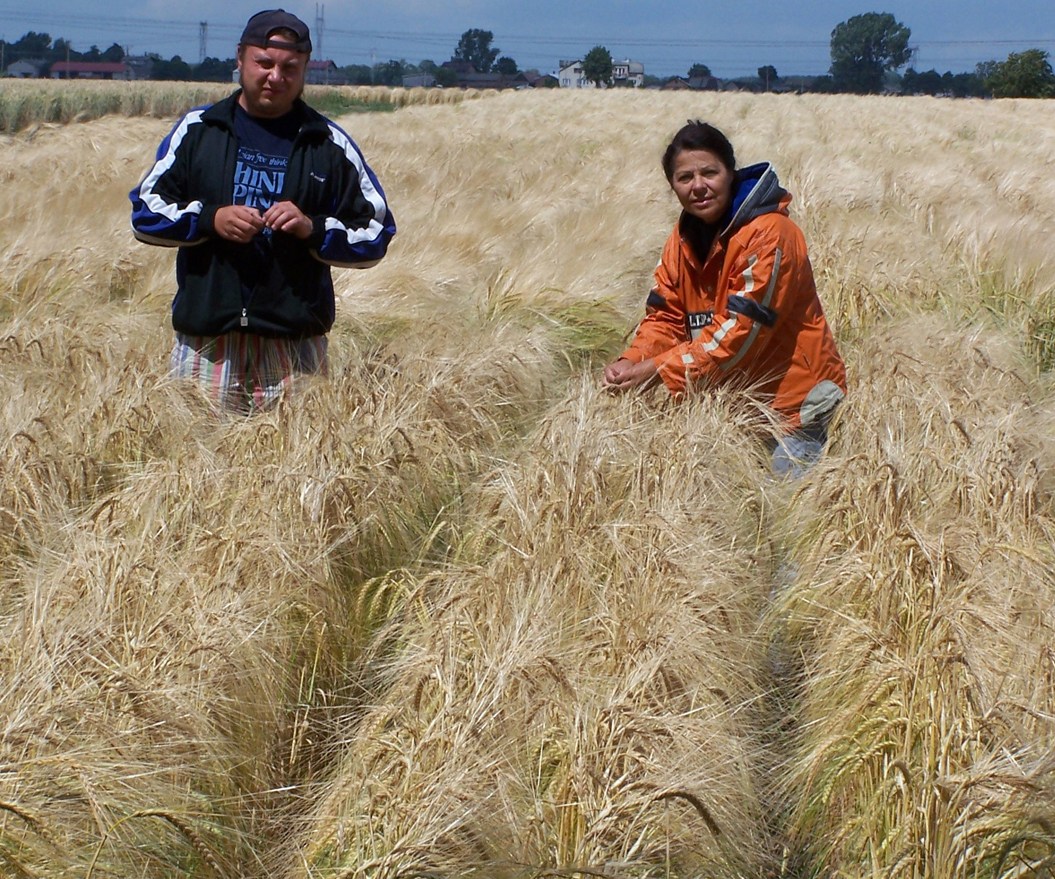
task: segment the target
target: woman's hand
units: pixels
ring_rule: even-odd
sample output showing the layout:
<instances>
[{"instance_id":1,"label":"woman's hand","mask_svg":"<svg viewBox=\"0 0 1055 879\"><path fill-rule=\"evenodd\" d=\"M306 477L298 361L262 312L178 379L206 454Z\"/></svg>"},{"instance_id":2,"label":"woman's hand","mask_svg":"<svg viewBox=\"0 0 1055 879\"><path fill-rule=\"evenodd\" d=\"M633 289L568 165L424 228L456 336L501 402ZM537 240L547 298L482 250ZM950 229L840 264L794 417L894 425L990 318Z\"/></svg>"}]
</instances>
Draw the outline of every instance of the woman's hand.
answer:
<instances>
[{"instance_id":1,"label":"woman's hand","mask_svg":"<svg viewBox=\"0 0 1055 879\"><path fill-rule=\"evenodd\" d=\"M602 388L614 393L621 393L632 390L642 390L656 383L659 379L658 371L654 359L648 359L636 364L625 358L621 358L605 366L603 375Z\"/></svg>"}]
</instances>

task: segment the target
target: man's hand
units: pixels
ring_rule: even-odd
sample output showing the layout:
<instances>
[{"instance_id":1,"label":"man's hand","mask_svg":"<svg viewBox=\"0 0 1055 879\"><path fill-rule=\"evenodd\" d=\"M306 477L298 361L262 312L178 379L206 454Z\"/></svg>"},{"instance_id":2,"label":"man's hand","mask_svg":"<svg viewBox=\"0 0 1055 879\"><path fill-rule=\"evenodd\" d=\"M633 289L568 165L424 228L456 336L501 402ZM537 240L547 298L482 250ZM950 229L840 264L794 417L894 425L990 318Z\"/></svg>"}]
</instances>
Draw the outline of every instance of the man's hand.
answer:
<instances>
[{"instance_id":1,"label":"man's hand","mask_svg":"<svg viewBox=\"0 0 1055 879\"><path fill-rule=\"evenodd\" d=\"M274 231L278 231L293 235L300 239L307 239L313 231L313 225L311 219L307 216L291 201L284 201L273 204L263 215L263 223Z\"/></svg>"},{"instance_id":2,"label":"man's hand","mask_svg":"<svg viewBox=\"0 0 1055 879\"><path fill-rule=\"evenodd\" d=\"M265 222L256 208L240 205L229 205L217 209L213 223L216 233L222 238L238 243L249 243L256 233L263 229Z\"/></svg>"},{"instance_id":3,"label":"man's hand","mask_svg":"<svg viewBox=\"0 0 1055 879\"><path fill-rule=\"evenodd\" d=\"M621 358L605 366L603 377L602 387L610 392L619 393L637 389L645 389L659 380L658 371L654 359L648 359L636 364L625 358Z\"/></svg>"}]
</instances>

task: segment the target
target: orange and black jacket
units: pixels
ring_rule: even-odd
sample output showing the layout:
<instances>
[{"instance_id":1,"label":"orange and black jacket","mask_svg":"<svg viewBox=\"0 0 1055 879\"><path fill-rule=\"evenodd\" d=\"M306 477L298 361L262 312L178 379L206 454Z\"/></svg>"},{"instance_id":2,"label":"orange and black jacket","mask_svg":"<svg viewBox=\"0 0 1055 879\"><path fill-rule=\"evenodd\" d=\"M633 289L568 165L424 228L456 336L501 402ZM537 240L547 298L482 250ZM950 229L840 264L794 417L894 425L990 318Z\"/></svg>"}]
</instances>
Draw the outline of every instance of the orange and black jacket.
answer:
<instances>
[{"instance_id":1,"label":"orange and black jacket","mask_svg":"<svg viewBox=\"0 0 1055 879\"><path fill-rule=\"evenodd\" d=\"M653 357L660 377L675 398L694 388L733 383L757 393L782 416L788 430L816 423L827 417L846 394L846 373L819 300L802 232L787 214L791 196L780 186L771 164L763 163L738 170L728 218L713 229L685 212L667 241L646 306L646 314L629 349L622 356L636 363Z\"/></svg>"}]
</instances>

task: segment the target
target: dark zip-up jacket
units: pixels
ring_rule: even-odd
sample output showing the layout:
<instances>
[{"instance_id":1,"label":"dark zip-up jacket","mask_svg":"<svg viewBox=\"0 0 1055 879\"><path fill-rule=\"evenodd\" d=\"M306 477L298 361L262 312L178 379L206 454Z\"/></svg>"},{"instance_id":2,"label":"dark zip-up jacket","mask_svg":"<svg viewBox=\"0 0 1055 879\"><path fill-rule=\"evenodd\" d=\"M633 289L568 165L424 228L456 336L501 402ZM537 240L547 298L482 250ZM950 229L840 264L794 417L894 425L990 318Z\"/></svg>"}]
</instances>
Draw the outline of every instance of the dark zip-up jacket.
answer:
<instances>
[{"instance_id":1,"label":"dark zip-up jacket","mask_svg":"<svg viewBox=\"0 0 1055 879\"><path fill-rule=\"evenodd\" d=\"M217 208L232 204L238 146L233 117L240 92L209 107L195 109L186 114L159 146L155 163L131 194L133 232L138 241L177 248L177 290L172 309L173 329L189 336L212 336L240 330L266 336L295 338L326 333L334 323L335 301L329 266L365 268L381 260L396 229L380 185L357 147L344 131L298 99L294 107L301 119L278 200L291 201L313 221L313 231L306 241L282 232L269 233L270 246L262 258L258 246L227 241L216 234L213 223Z\"/></svg>"}]
</instances>

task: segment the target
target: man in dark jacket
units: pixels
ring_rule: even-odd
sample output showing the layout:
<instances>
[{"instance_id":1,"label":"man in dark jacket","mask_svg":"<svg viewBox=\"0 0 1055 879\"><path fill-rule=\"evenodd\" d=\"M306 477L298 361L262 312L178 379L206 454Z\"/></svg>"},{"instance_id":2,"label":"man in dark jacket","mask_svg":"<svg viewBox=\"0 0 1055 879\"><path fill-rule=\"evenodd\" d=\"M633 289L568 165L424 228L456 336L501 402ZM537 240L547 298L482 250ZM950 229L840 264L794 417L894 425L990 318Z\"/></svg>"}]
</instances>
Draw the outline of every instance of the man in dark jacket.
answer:
<instances>
[{"instance_id":1,"label":"man in dark jacket","mask_svg":"<svg viewBox=\"0 0 1055 879\"><path fill-rule=\"evenodd\" d=\"M396 229L381 186L347 133L300 100L311 49L309 30L300 19L280 9L260 12L249 20L240 40L237 57L241 88L224 101L188 112L159 146L155 163L131 194L134 236L145 243L177 247L177 291L171 312L176 339L169 364L173 375L201 382L219 406L241 412L271 404L288 388L296 374L326 373L326 335L335 320L335 301L329 266L365 268L381 260Z\"/></svg>"}]
</instances>

